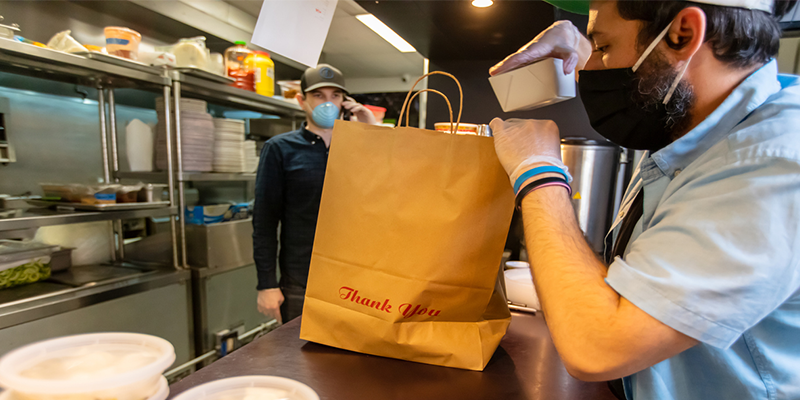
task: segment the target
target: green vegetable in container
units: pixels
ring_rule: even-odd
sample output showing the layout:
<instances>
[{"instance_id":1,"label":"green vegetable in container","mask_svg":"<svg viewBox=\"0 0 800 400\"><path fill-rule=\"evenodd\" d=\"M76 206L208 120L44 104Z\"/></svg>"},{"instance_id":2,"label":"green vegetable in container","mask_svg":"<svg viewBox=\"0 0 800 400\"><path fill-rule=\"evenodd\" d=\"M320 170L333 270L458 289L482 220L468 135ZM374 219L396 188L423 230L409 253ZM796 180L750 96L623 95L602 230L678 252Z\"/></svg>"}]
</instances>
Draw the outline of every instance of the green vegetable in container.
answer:
<instances>
[{"instance_id":1,"label":"green vegetable in container","mask_svg":"<svg viewBox=\"0 0 800 400\"><path fill-rule=\"evenodd\" d=\"M0 289L2 289L25 284L32 283L49 278L51 274L50 263L43 263L42 260L35 260L28 263L12 268L0 272Z\"/></svg>"}]
</instances>

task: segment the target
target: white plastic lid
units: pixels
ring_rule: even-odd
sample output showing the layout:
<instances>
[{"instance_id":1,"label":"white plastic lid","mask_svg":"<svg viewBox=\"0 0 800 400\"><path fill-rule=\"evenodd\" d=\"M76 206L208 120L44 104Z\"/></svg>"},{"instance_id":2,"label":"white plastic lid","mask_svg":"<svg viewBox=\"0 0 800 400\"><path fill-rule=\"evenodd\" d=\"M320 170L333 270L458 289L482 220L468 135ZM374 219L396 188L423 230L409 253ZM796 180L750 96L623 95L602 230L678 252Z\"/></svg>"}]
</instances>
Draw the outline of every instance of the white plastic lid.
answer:
<instances>
[{"instance_id":1,"label":"white plastic lid","mask_svg":"<svg viewBox=\"0 0 800 400\"><path fill-rule=\"evenodd\" d=\"M0 386L15 391L32 394L68 394L111 389L134 383L162 374L174 361L176 356L172 345L164 339L150 335L131 333L94 333L57 338L31 344L8 353L0 359ZM59 363L71 362L75 363L82 362L95 368L101 368L103 361L114 367L92 372L84 369L82 375L75 374L76 367L68 371L76 375L65 379L56 377L59 373ZM54 378L33 377L34 366ZM49 365L42 365L47 361L54 361ZM129 357L118 360L113 357Z\"/></svg>"},{"instance_id":2,"label":"white plastic lid","mask_svg":"<svg viewBox=\"0 0 800 400\"><path fill-rule=\"evenodd\" d=\"M162 376L159 380L158 387L156 393L145 400L164 400L168 397L169 393L169 386L168 382L166 378ZM0 400L14 400L13 392L9 391L5 391L2 393L0 393Z\"/></svg>"},{"instance_id":3,"label":"white plastic lid","mask_svg":"<svg viewBox=\"0 0 800 400\"><path fill-rule=\"evenodd\" d=\"M319 397L313 389L303 383L287 378L272 376L242 376L214 381L193 388L176 396L172 400L226 400L241 399L249 395L256 399L270 400L269 394L259 398L256 389L275 389L285 392L274 399L307 400L319 400Z\"/></svg>"}]
</instances>

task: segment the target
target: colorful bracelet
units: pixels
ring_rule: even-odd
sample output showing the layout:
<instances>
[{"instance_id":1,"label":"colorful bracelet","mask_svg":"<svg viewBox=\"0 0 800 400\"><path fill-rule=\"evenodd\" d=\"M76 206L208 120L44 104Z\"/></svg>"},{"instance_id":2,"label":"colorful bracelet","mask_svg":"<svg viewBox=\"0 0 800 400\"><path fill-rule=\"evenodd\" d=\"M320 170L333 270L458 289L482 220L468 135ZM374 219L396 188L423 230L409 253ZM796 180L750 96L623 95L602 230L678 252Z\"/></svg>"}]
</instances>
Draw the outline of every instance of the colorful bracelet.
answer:
<instances>
[{"instance_id":1,"label":"colorful bracelet","mask_svg":"<svg viewBox=\"0 0 800 400\"><path fill-rule=\"evenodd\" d=\"M551 172L558 173L564 176L565 181L569 179L568 175L562 168L555 166L550 165L548 166L541 166L527 171L518 177L514 185L514 192L518 193L521 186L525 181L536 175L544 173Z\"/></svg>"},{"instance_id":2,"label":"colorful bracelet","mask_svg":"<svg viewBox=\"0 0 800 400\"><path fill-rule=\"evenodd\" d=\"M525 186L516 196L516 208L521 212L521 204L524 197L531 192L537 189L550 186L561 186L567 189L569 195L571 196L572 192L571 188L565 179L558 177L547 177L532 182Z\"/></svg>"}]
</instances>

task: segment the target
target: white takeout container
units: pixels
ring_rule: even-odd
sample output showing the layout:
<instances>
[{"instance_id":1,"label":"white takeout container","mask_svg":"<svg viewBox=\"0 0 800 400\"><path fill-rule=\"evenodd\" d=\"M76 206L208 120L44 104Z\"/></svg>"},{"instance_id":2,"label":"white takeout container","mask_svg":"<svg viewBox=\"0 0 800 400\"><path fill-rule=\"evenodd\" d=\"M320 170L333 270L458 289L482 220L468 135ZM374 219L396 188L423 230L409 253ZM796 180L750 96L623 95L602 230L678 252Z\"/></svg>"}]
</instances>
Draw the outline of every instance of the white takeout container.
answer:
<instances>
[{"instance_id":1,"label":"white takeout container","mask_svg":"<svg viewBox=\"0 0 800 400\"><path fill-rule=\"evenodd\" d=\"M172 345L166 340L150 335L131 333L93 333L46 340L28 345L8 353L0 359L0 386L11 392L31 400L59 400L63 399L88 400L139 400L144 399L163 400L166 396L160 397L163 391L164 381L162 374L174 361L176 356ZM112 375L95 373L74 379L42 379L23 376L24 372L45 361L90 354L97 354L99 352L133 354L140 352L153 357L152 362L127 370L120 371Z\"/></svg>"},{"instance_id":2,"label":"white takeout container","mask_svg":"<svg viewBox=\"0 0 800 400\"><path fill-rule=\"evenodd\" d=\"M507 300L515 304L530 308L537 310L541 309L540 303L534 286L530 269L526 268L515 268L504 271L506 294Z\"/></svg>"},{"instance_id":3,"label":"white takeout container","mask_svg":"<svg viewBox=\"0 0 800 400\"><path fill-rule=\"evenodd\" d=\"M571 99L576 96L576 84L574 71L567 75L563 73L563 61L559 59L547 58L523 67L490 77L489 81L504 112L535 109Z\"/></svg>"},{"instance_id":4,"label":"white takeout container","mask_svg":"<svg viewBox=\"0 0 800 400\"><path fill-rule=\"evenodd\" d=\"M527 262L523 261L507 261L505 265L506 269L506 270L511 269L517 269L522 268L529 269L531 265Z\"/></svg>"},{"instance_id":5,"label":"white takeout container","mask_svg":"<svg viewBox=\"0 0 800 400\"><path fill-rule=\"evenodd\" d=\"M229 378L213 381L190 389L176 396L171 400L219 400L240 399L245 398L246 390L252 388L261 388L278 389L286 391L286 396L282 397L277 397L276 400L285 398L292 400L319 400L319 397L313 389L303 383L287 378L272 376L264 376L254 375Z\"/></svg>"}]
</instances>

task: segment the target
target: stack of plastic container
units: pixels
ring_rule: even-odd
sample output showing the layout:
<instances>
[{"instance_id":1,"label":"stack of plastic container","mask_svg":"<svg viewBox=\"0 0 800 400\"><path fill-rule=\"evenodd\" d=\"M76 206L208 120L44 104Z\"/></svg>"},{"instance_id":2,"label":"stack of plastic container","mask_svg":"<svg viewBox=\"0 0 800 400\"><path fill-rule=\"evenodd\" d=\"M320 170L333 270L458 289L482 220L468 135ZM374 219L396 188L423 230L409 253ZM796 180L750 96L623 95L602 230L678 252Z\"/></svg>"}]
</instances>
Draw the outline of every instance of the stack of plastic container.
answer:
<instances>
[{"instance_id":1,"label":"stack of plastic container","mask_svg":"<svg viewBox=\"0 0 800 400\"><path fill-rule=\"evenodd\" d=\"M207 105L205 101L186 98L182 98L180 102L181 152L184 171L208 172L212 170L212 163L214 156L214 127L211 115L206 111ZM156 101L156 109L158 117L156 148L156 166L162 170L166 169L166 154L166 130L163 98L159 97ZM171 120L174 126L175 113L171 108Z\"/></svg>"},{"instance_id":2,"label":"stack of plastic container","mask_svg":"<svg viewBox=\"0 0 800 400\"><path fill-rule=\"evenodd\" d=\"M245 164L245 169L243 172L249 173L253 173L257 170L259 162L259 157L256 148L256 142L251 140L246 140L243 146L244 150Z\"/></svg>"},{"instance_id":3,"label":"stack of plastic container","mask_svg":"<svg viewBox=\"0 0 800 400\"><path fill-rule=\"evenodd\" d=\"M215 172L236 173L246 172L246 159L244 151L245 124L244 120L213 118L214 132L213 169Z\"/></svg>"}]
</instances>

